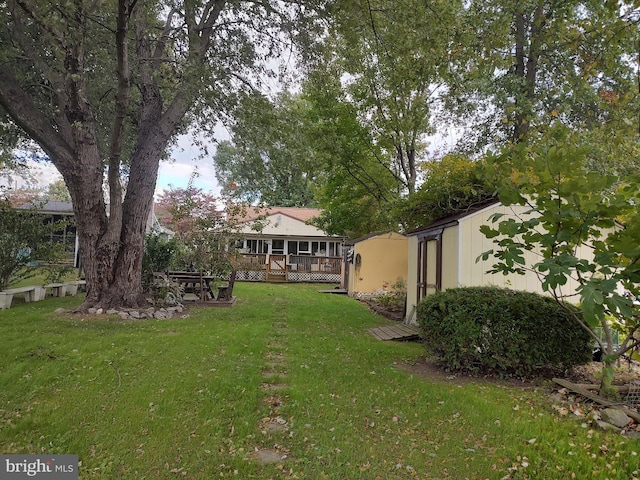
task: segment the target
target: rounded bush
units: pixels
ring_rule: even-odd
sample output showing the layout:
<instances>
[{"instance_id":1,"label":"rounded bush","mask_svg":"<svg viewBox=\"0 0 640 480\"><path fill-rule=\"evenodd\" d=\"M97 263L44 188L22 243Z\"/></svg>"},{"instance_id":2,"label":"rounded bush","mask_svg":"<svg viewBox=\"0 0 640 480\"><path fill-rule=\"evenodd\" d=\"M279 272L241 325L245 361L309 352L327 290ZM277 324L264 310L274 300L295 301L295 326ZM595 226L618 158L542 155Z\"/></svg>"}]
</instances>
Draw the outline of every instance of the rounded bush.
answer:
<instances>
[{"instance_id":1,"label":"rounded bush","mask_svg":"<svg viewBox=\"0 0 640 480\"><path fill-rule=\"evenodd\" d=\"M423 339L429 352L436 356L450 370L478 374L496 374L503 376L527 377L543 371L565 369L591 361L591 337L571 316L564 307L551 298L536 294L493 287L468 287L448 290L431 295L422 300L417 307L417 317ZM574 306L565 306L578 312Z\"/></svg>"}]
</instances>

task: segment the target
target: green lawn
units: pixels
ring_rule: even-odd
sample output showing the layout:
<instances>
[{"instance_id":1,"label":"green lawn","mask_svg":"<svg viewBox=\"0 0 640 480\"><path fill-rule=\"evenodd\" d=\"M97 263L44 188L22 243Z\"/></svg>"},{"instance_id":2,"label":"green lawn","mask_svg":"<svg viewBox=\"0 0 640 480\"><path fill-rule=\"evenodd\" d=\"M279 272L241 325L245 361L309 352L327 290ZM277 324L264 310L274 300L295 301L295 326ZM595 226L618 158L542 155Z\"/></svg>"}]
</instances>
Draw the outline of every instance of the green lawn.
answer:
<instances>
[{"instance_id":1,"label":"green lawn","mask_svg":"<svg viewBox=\"0 0 640 480\"><path fill-rule=\"evenodd\" d=\"M29 304L20 304L0 312L0 453L33 453L78 454L81 462L80 478L195 478L278 479L282 478L337 479L499 479L503 478L562 479L630 479L639 476L640 442L591 429L584 418L557 416L543 388L539 391L476 383L458 384L455 380L437 381L410 374L397 365L418 360L425 353L420 343L378 342L365 330L388 322L348 297L317 293L318 285L237 284L234 290L239 302L232 308L191 308L189 318L128 322L53 314L54 308L78 305L80 297L56 298ZM271 449L288 457L276 463L262 464L255 459L256 450ZM265 390L266 382L281 383L283 390ZM265 379L265 371L281 375Z\"/></svg>"}]
</instances>

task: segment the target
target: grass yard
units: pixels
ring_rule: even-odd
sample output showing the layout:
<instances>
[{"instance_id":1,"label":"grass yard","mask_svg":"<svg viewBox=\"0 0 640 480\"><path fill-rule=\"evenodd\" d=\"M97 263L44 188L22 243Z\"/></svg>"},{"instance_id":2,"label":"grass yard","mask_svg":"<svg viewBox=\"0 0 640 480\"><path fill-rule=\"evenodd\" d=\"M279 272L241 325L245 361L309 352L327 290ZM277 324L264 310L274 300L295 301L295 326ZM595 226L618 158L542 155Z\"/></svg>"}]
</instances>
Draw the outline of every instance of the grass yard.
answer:
<instances>
[{"instance_id":1,"label":"grass yard","mask_svg":"<svg viewBox=\"0 0 640 480\"><path fill-rule=\"evenodd\" d=\"M367 328L389 323L348 297L316 293L320 286L237 283L234 291L239 300L233 308L191 308L188 319L125 321L53 314L54 308L76 306L82 297L53 298L0 311L0 453L79 454L81 479L231 478L244 479L503 479L630 479L640 477L640 443L615 434L592 430L586 419L558 417L543 387L539 390L422 377L400 367L418 360L425 352L419 343L379 342L367 333Z\"/></svg>"}]
</instances>

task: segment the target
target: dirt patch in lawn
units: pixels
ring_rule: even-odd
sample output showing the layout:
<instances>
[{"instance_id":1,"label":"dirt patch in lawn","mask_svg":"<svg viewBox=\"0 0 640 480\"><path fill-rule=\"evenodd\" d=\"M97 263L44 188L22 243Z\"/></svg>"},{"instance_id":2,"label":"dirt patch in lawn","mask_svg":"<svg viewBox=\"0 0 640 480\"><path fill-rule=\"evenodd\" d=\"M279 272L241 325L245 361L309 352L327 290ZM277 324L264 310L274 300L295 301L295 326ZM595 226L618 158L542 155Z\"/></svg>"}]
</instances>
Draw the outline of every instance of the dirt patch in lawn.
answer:
<instances>
[{"instance_id":1,"label":"dirt patch in lawn","mask_svg":"<svg viewBox=\"0 0 640 480\"><path fill-rule=\"evenodd\" d=\"M550 372L538 377L526 379L506 378L501 378L495 375L480 375L476 376L446 371L436 360L428 357L422 357L414 363L398 363L397 368L433 381L449 382L458 384L471 383L487 383L520 388L536 388L546 385L553 376L563 378L577 384L599 384L599 377L602 367L601 362L592 362L561 373L557 372ZM627 385L632 381L640 381L640 363L623 361L616 369L614 385Z\"/></svg>"},{"instance_id":2,"label":"dirt patch in lawn","mask_svg":"<svg viewBox=\"0 0 640 480\"><path fill-rule=\"evenodd\" d=\"M472 375L446 371L436 360L428 357L422 357L414 363L398 363L397 366L400 369L429 380L434 381L457 384L474 383L488 383L512 387L525 388L534 388L544 384L544 379L526 379L500 378L494 375Z\"/></svg>"},{"instance_id":3,"label":"dirt patch in lawn","mask_svg":"<svg viewBox=\"0 0 640 480\"><path fill-rule=\"evenodd\" d=\"M359 300L363 303L367 305L369 309L375 313L384 317L390 320L399 321L403 321L404 317L404 308L399 306L391 305L382 305L374 301L370 300Z\"/></svg>"}]
</instances>

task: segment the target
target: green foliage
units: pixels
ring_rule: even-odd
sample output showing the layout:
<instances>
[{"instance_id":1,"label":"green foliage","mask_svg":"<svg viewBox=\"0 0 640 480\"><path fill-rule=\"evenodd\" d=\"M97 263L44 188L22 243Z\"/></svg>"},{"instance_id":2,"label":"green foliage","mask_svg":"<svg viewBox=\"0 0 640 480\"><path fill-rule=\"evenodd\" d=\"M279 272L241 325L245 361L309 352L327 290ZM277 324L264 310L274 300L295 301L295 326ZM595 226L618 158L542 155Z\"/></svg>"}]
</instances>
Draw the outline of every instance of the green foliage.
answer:
<instances>
[{"instance_id":1,"label":"green foliage","mask_svg":"<svg viewBox=\"0 0 640 480\"><path fill-rule=\"evenodd\" d=\"M402 220L405 228L410 229L426 225L441 218L463 212L473 206L493 197L497 186L496 178L488 178L483 172L484 165L481 161L476 162L461 154L447 154L442 159L425 162L421 167L424 172L425 180L417 192L406 197L399 206L399 216Z\"/></svg>"},{"instance_id":2,"label":"green foliage","mask_svg":"<svg viewBox=\"0 0 640 480\"><path fill-rule=\"evenodd\" d=\"M299 97L286 93L280 94L272 104L263 94L244 95L234 113L234 119L231 127L232 141L225 141L218 146L214 159L217 180L223 187L223 194L251 203L256 201L271 206L284 206L307 207L314 206L312 187L315 178L322 168L314 160L314 152L309 145L311 138L305 129L304 118L305 105Z\"/></svg>"},{"instance_id":3,"label":"green foliage","mask_svg":"<svg viewBox=\"0 0 640 480\"><path fill-rule=\"evenodd\" d=\"M175 238L168 238L164 235L153 233L145 236L145 244L143 260L143 283L145 291L150 294L154 305L159 306L175 304L183 295L181 285L173 281L168 277L160 273L173 269L178 264L181 245L179 241Z\"/></svg>"},{"instance_id":4,"label":"green foliage","mask_svg":"<svg viewBox=\"0 0 640 480\"><path fill-rule=\"evenodd\" d=\"M639 11L637 1L568 0L553 2L541 0L473 0L466 3L460 27L456 32L458 60L451 63L454 81L450 82L448 110L455 111L463 122L470 124L465 141L475 147L499 144L509 140L516 142L535 140L539 129L552 124L570 125L575 130L592 131L606 125L611 135L599 137L606 143L592 142L602 159L612 154L611 138L621 139L628 128L625 124L630 118L637 131L638 94L636 64L639 31L637 25Z\"/></svg>"},{"instance_id":5,"label":"green foliage","mask_svg":"<svg viewBox=\"0 0 640 480\"><path fill-rule=\"evenodd\" d=\"M391 286L391 291L380 295L376 295L371 298L372 302L384 307L404 310L406 302L407 290L406 283L402 278L398 278Z\"/></svg>"},{"instance_id":6,"label":"green foliage","mask_svg":"<svg viewBox=\"0 0 640 480\"><path fill-rule=\"evenodd\" d=\"M145 237L145 246L143 260L143 271L147 273L164 271L169 270L175 265L177 255L179 250L179 242L174 238L170 239L163 235L152 233Z\"/></svg>"},{"instance_id":7,"label":"green foliage","mask_svg":"<svg viewBox=\"0 0 640 480\"><path fill-rule=\"evenodd\" d=\"M50 237L52 229L63 228L63 225L45 224L42 216L38 214L37 208L19 210L12 207L8 200L0 199L0 255L0 289L6 289L10 284L18 282L33 275L35 270L36 262L55 262L64 256L61 245L55 245L51 243Z\"/></svg>"},{"instance_id":8,"label":"green foliage","mask_svg":"<svg viewBox=\"0 0 640 480\"><path fill-rule=\"evenodd\" d=\"M46 194L45 195L47 199L67 202L71 202L71 198L68 190L63 180L59 180L48 185Z\"/></svg>"},{"instance_id":9,"label":"green foliage","mask_svg":"<svg viewBox=\"0 0 640 480\"><path fill-rule=\"evenodd\" d=\"M163 193L158 200L158 208L157 213L162 224L168 227L175 233L175 237L167 245L158 244L164 250L162 262L168 262L170 266L180 270L194 270L207 272L214 275L225 276L231 271L231 252L227 249L230 229L218 207L218 199L200 189L193 186L191 182L186 188L171 188Z\"/></svg>"},{"instance_id":10,"label":"green foliage","mask_svg":"<svg viewBox=\"0 0 640 480\"><path fill-rule=\"evenodd\" d=\"M318 70L311 73L303 87L303 96L308 106L307 119L313 140L313 147L320 161L318 166L321 170L314 193L316 201L323 210L315 225L330 234L344 235L354 238L379 230L397 229L397 219L393 218L391 206L400 198L400 190L396 178L379 160L383 154L368 128L360 122L358 110L348 99L340 84L338 71L332 69Z\"/></svg>"},{"instance_id":11,"label":"green foliage","mask_svg":"<svg viewBox=\"0 0 640 480\"><path fill-rule=\"evenodd\" d=\"M428 349L450 370L482 374L487 373L496 373L502 376L527 377L543 369L564 369L587 362L592 358L591 339L588 333L575 322L567 310L576 311L573 307L566 305L561 306L551 298L527 292L514 291L492 287L469 287L448 290L430 295L421 301L417 308L417 317L423 338Z\"/></svg>"},{"instance_id":12,"label":"green foliage","mask_svg":"<svg viewBox=\"0 0 640 480\"><path fill-rule=\"evenodd\" d=\"M380 153L377 161L388 169L402 192L413 193L417 185L418 164L424 157L428 135L434 133L435 119L434 111L449 75L449 62L452 56L451 43L463 2L455 1L426 3L419 0L358 0L338 2L341 8L335 18L335 47L338 54L336 64L349 102L356 110L358 119L371 136Z\"/></svg>"},{"instance_id":13,"label":"green foliage","mask_svg":"<svg viewBox=\"0 0 640 480\"><path fill-rule=\"evenodd\" d=\"M640 247L637 240L640 233L640 176L636 174L623 177L593 171L591 167L591 149L582 143L580 136L563 128L554 128L541 142L508 150L492 159L493 175L504 179L498 196L504 205L524 205L526 212L506 218L493 217L493 225L481 228L486 236L495 240L496 248L484 254L483 259L493 255L497 260L492 271L504 273L534 271L541 277L543 289L561 300L570 293L564 286L571 280L576 284L584 317L575 316L575 320L587 329L599 324L605 333L605 343L598 335L593 335L606 354L618 357L639 344L633 335L640 327L638 307L629 298L640 295ZM611 341L612 327L620 330L626 337L616 351ZM537 261L527 265L524 254L527 250L538 255Z\"/></svg>"}]
</instances>

